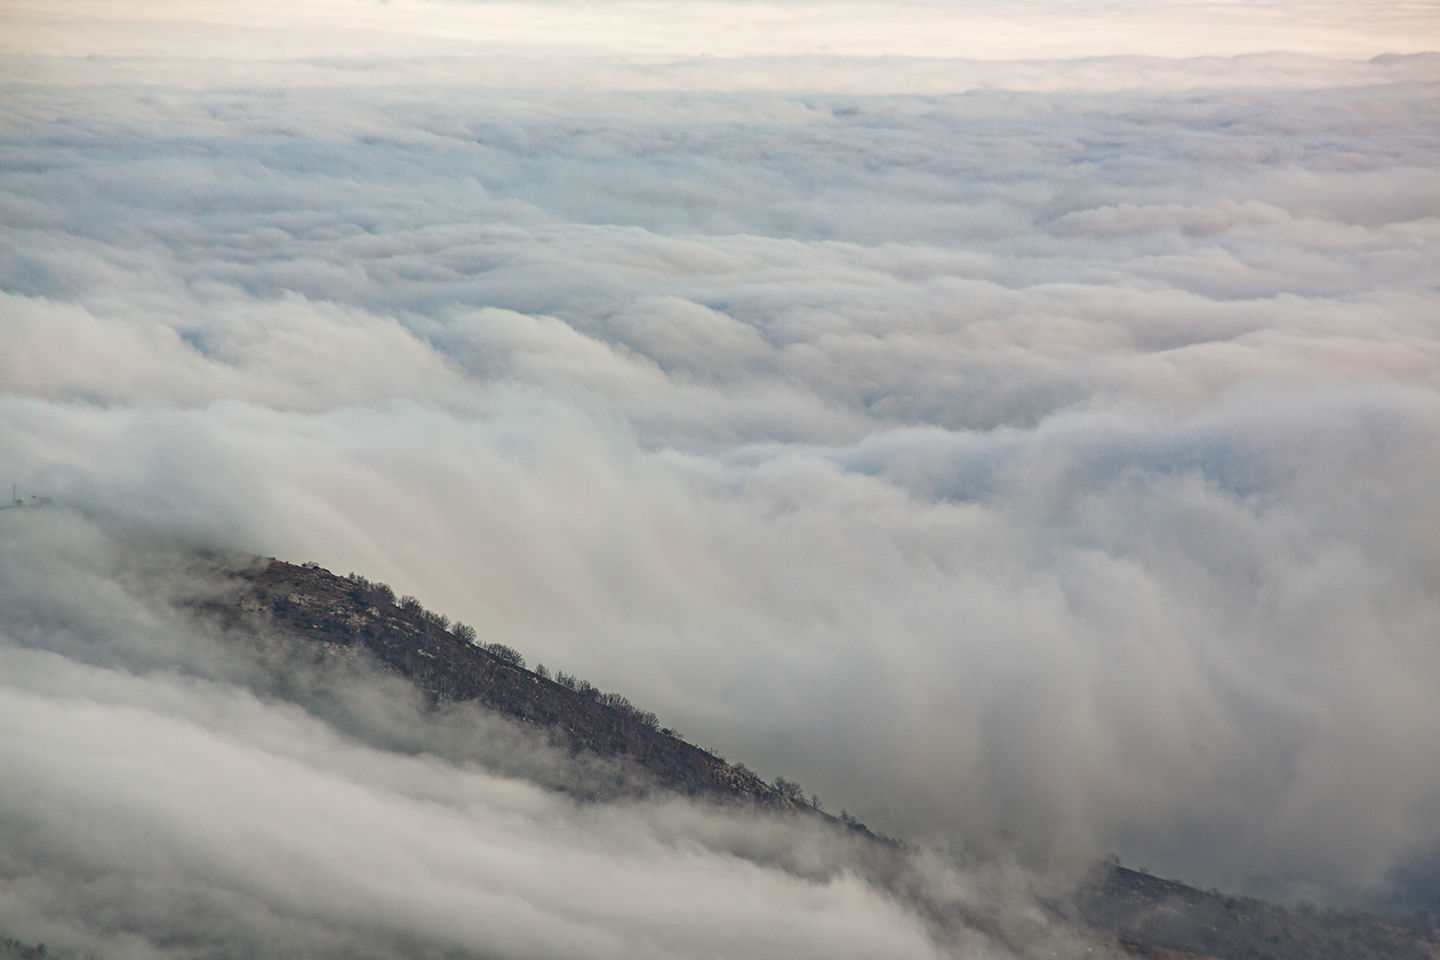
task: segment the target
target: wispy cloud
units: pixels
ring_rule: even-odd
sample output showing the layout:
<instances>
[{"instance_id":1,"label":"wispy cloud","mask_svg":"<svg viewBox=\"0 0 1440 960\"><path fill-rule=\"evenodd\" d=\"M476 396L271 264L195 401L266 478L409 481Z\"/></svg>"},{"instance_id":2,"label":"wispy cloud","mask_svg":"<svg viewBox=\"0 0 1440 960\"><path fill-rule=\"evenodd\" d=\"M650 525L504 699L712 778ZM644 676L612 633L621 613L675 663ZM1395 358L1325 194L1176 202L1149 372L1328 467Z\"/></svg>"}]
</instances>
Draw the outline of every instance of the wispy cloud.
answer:
<instances>
[{"instance_id":1,"label":"wispy cloud","mask_svg":"<svg viewBox=\"0 0 1440 960\"><path fill-rule=\"evenodd\" d=\"M277 951L319 956L704 956L1009 957L1003 918L1030 910L1023 886L1008 889L1012 904L990 921L991 936L966 928L963 907L978 905L1005 877L879 849L820 824L673 799L586 804L529 782L573 782L585 775L576 760L509 723L464 707L427 711L413 691L343 659L324 663L301 651L280 680L263 666L275 646L228 640L175 605L225 589L223 580L206 580L174 546L147 549L65 512L4 518L5 613L0 624L0 757L12 786L0 800L0 925L68 949L137 958ZM1062 942L1068 934L1031 921L1027 940Z\"/></svg>"},{"instance_id":2,"label":"wispy cloud","mask_svg":"<svg viewBox=\"0 0 1440 960\"><path fill-rule=\"evenodd\" d=\"M0 181L0 458L16 481L118 523L378 576L536 659L623 691L679 728L772 776L782 772L880 827L919 836L974 837L1005 830L1137 861L1200 883L1364 902L1419 899L1440 847L1436 789L1440 518L1440 351L1434 278L1440 227L1436 68L1423 7L1401 4L1162 6L1152 13L1076 8L1039 29L1010 25L980 52L959 28L1000 16L988 5L919 5L880 31L869 6L697 5L672 24L625 4L602 31L569 5L304 5L288 27L263 7L91 12L16 7ZM82 702L60 688L102 682L56 639L7 656L35 682L7 681L8 731L30 710L49 712L26 769L58 790L53 757L131 707ZM922 952L910 918L855 885L769 877L791 902L848 910ZM258 778L364 795L371 786L260 751ZM201 754L254 748L236 729L197 733L140 711L134 723ZM584 952L669 943L642 918ZM577 922L587 879L535 907ZM557 801L529 793L520 831L537 831ZM376 818L426 817L416 797L376 805ZM465 806L448 799L434 815L465 838ZM626 861L637 883L676 850ZM212 71L186 59L199 49L231 57ZM36 588L10 564L5 596ZM340 900L402 901L349 887ZM314 722L251 704L271 722ZM126 679L168 698L168 680ZM186 799L219 815L222 798ZM1216 12L1213 27L1174 30Z\"/></svg>"}]
</instances>

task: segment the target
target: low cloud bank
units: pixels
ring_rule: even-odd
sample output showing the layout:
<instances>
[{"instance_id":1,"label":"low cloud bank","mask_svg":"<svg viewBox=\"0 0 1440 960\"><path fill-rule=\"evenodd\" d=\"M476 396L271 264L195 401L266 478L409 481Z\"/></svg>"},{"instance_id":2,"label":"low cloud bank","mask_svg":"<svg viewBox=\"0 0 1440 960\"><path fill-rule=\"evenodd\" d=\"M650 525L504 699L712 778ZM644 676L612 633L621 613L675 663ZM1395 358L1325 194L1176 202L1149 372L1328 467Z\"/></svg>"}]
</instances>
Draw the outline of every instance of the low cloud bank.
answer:
<instances>
[{"instance_id":1,"label":"low cloud bank","mask_svg":"<svg viewBox=\"0 0 1440 960\"><path fill-rule=\"evenodd\" d=\"M133 531L323 564L381 579L539 661L623 693L697 740L893 832L977 843L1004 832L1124 860L1208 886L1356 904L1433 904L1440 856L1438 583L1440 411L1435 262L1440 240L1440 127L1434 55L1336 27L1331 4L1304 21L1324 42L1296 53L1250 54L1248 35L1189 59L1115 59L1105 43L983 67L954 60L868 59L847 87L845 58L781 58L723 84L717 78L760 48L723 62L597 60L609 82L586 90L466 85L443 58L383 44L377 64L340 49L350 83L303 84L287 70L334 72L335 65L236 58L217 79L101 32L35 34L31 55L85 56L142 84L74 85L37 67L5 100L0 199L0 462L19 486ZM75 638L130 606L100 578L93 614L77 604ZM6 688L62 733L64 710L26 683ZM907 916L870 903L874 923L907 944ZM1374 28L1392 39L1419 8L1393 4ZM832 904L869 895L838 882L803 893ZM83 661L57 631L38 646ZM535 59L565 82L575 59ZM174 631L136 614L136 638ZM766 80L794 67L805 91ZM392 85L413 64L422 85Z\"/></svg>"},{"instance_id":2,"label":"low cloud bank","mask_svg":"<svg viewBox=\"0 0 1440 960\"><path fill-rule=\"evenodd\" d=\"M253 951L325 956L866 957L1013 957L1066 941L1064 932L1025 912L1024 884L1009 884L1004 909L986 899L1005 876L877 848L816 823L665 799L644 803L578 803L533 781L584 777L584 766L502 720L462 707L430 712L398 681L300 656L281 677L266 667L275 647L222 636L186 611L189 602L226 593L182 547L135 542L62 510L4 514L0 565L0 758L11 786L0 801L0 927L65 950L139 958ZM983 905L993 937L966 927L967 916Z\"/></svg>"}]
</instances>

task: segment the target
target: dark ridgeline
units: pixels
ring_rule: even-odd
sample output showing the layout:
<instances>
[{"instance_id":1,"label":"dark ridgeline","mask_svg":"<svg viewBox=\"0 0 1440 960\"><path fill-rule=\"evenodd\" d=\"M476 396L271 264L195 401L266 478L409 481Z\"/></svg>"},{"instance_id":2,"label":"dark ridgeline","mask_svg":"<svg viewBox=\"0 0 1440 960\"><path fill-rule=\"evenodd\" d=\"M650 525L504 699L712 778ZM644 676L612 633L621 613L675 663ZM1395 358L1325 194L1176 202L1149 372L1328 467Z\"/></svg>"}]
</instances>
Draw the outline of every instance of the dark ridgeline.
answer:
<instances>
[{"instance_id":1,"label":"dark ridgeline","mask_svg":"<svg viewBox=\"0 0 1440 960\"><path fill-rule=\"evenodd\" d=\"M416 685L432 703L475 702L512 719L545 731L568 749L616 761L655 789L812 816L874 840L877 846L900 852L904 845L874 834L847 814L832 818L783 776L770 783L661 727L654 715L562 672L525 669L523 656L509 647L478 642L473 629L425 609L412 597L396 597L389 587L355 574L343 578L310 563L298 565L272 559L247 565L219 564L236 578L241 589L231 601L204 603L205 612L233 628L263 627L265 632L315 646L312 655L360 651ZM1110 863L1098 864L1071 898L1044 904L1055 921L1072 925L1102 945L1151 960L1440 960L1440 944L1433 916L1402 920L1355 912L1285 907L1201 890ZM966 919L986 928L984 917Z\"/></svg>"},{"instance_id":2,"label":"dark ridgeline","mask_svg":"<svg viewBox=\"0 0 1440 960\"><path fill-rule=\"evenodd\" d=\"M1361 960L1438 960L1440 953L1435 917L1421 915L1406 918L1384 917L1359 912L1283 906L1252 898L1205 891L1108 862L1099 867L1071 904L1058 905L1057 913L1101 933L1133 955L1156 960Z\"/></svg>"},{"instance_id":3,"label":"dark ridgeline","mask_svg":"<svg viewBox=\"0 0 1440 960\"><path fill-rule=\"evenodd\" d=\"M608 694L559 670L552 679L546 671L525 669L523 656L507 646L477 642L472 628L425 609L412 597L396 597L389 587L355 574L343 578L313 564L294 564L272 559L234 574L246 585L235 612L241 616L261 616L278 632L303 641L363 650L384 666L409 679L434 702L477 702L504 716L545 730L570 749L620 761L659 787L687 795L742 800L777 809L803 811L823 816L792 782L778 777L774 785L659 726L658 719L619 694ZM847 817L845 823L851 830L869 832Z\"/></svg>"}]
</instances>

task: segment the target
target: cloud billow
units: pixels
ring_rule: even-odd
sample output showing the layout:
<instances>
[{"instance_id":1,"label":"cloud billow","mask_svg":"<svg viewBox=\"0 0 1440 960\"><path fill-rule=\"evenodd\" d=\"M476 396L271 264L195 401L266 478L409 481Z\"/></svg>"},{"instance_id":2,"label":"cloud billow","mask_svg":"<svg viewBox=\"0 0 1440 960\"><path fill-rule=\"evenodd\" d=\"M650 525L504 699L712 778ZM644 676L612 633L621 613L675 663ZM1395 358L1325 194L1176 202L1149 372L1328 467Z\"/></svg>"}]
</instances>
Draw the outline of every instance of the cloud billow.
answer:
<instances>
[{"instance_id":1,"label":"cloud billow","mask_svg":"<svg viewBox=\"0 0 1440 960\"><path fill-rule=\"evenodd\" d=\"M206 82L162 51L129 60L75 57L76 78L120 70L126 82L88 87L40 72L6 99L0 209L0 457L19 483L125 529L362 571L476 626L484 637L628 695L678 728L771 776L783 773L885 830L963 842L1005 833L1125 859L1202 884L1352 903L1426 903L1437 854L1437 661L1440 417L1434 269L1440 220L1433 53L1196 51L1198 59L1046 51L985 66L959 53L855 65L744 48L719 64L552 51L555 78L595 78L588 89L463 80L475 64L419 54L398 37L368 83L312 83L319 62L228 60L255 83ZM35 784L66 788L46 758L122 720L175 743L218 784L234 775L215 751L325 803L328 790L360 802L371 785L260 750L238 729L152 716L150 700L199 695L150 676L126 679L134 703L77 699L109 670L72 644L131 603L106 586L117 607L78 609L44 641L10 613L7 655L32 680L7 685L7 730L43 711L49 739L28 753ZM349 888L283 922L324 944L357 915L344 899L430 916L398 891ZM912 919L839 880L817 889L768 879L823 913L849 904L926 955ZM368 807L376 822L417 818L481 843L453 797L434 810L403 792ZM527 792L512 849L564 854L538 825L583 816ZM224 815L223 791L159 804L105 782L144 827L191 809ZM276 909L234 858L185 867L236 872L207 910ZM573 890L537 905L586 931L583 862ZM433 863L398 843L353 853L368 870L395 856L433 880ZM642 918L585 949L623 951L656 934ZM312 723L225 691L264 724ZM238 842L207 827L170 853ZM460 942L470 935L436 906L434 934ZM683 857L659 844L655 857L683 881ZM130 762L163 775L162 760L138 747ZM95 33L102 52L142 41ZM475 771L476 795L505 791ZM803 91L774 78L815 77Z\"/></svg>"}]
</instances>

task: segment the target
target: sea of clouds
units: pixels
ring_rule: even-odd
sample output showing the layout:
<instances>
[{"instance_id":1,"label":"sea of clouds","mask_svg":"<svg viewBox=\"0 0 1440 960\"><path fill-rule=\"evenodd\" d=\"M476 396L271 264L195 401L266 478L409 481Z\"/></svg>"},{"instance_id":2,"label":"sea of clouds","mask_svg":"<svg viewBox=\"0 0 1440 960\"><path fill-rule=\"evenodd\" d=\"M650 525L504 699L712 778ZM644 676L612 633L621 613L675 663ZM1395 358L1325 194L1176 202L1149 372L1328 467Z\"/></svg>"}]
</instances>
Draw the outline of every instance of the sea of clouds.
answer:
<instances>
[{"instance_id":1,"label":"sea of clouds","mask_svg":"<svg viewBox=\"0 0 1440 960\"><path fill-rule=\"evenodd\" d=\"M20 610L34 555L61 554L119 529L364 572L538 661L622 692L695 740L895 834L956 844L1009 834L1227 889L1344 903L1434 905L1440 857L1440 82L1435 7L1408 3L1112 4L608 3L196 3L9 5L0 108L0 477L74 512L52 548L7 510L0 604ZM283 754L241 774L250 740L165 731L164 718L211 702L134 660L93 662L24 624L65 618L5 616L0 735L30 791L0 807L7 849L36 798L70 811L50 835L79 848L89 804L122 807L155 824L142 849L157 872L220 844L259 857L223 806L253 788L257 810L294 778L332 784L332 757ZM454 853L430 835L424 797L403 796L374 816L409 820L407 858ZM126 597L119 563L67 594L92 620ZM548 840L555 856L604 858L615 825ZM507 814L445 801L437 813L464 836ZM800 889L819 916L856 916L835 883ZM135 719L133 771L108 777L129 756L109 740L115 710ZM516 831L573 821L530 794ZM253 704L224 688L262 726L318 722ZM352 910L363 892L339 886L316 893ZM635 883L657 882L652 858L636 855ZM350 851L383 875L382 846ZM315 803L369 809L316 787ZM176 738L169 777L151 762ZM5 862L43 864L33 845Z\"/></svg>"},{"instance_id":2,"label":"sea of clouds","mask_svg":"<svg viewBox=\"0 0 1440 960\"><path fill-rule=\"evenodd\" d=\"M106 526L61 507L6 515L0 558L4 605L0 615L0 758L7 784L0 796L0 933L44 944L60 957L161 958L284 956L367 958L550 957L636 958L729 957L1017 958L1083 949L1075 935L1037 909L1037 875L1010 863L892 849L817 821L665 798L601 802L574 799L617 777L602 759L569 756L540 735L468 706L426 707L416 688L352 659L326 661L196 619L194 604L231 599L234 586L168 539Z\"/></svg>"}]
</instances>

